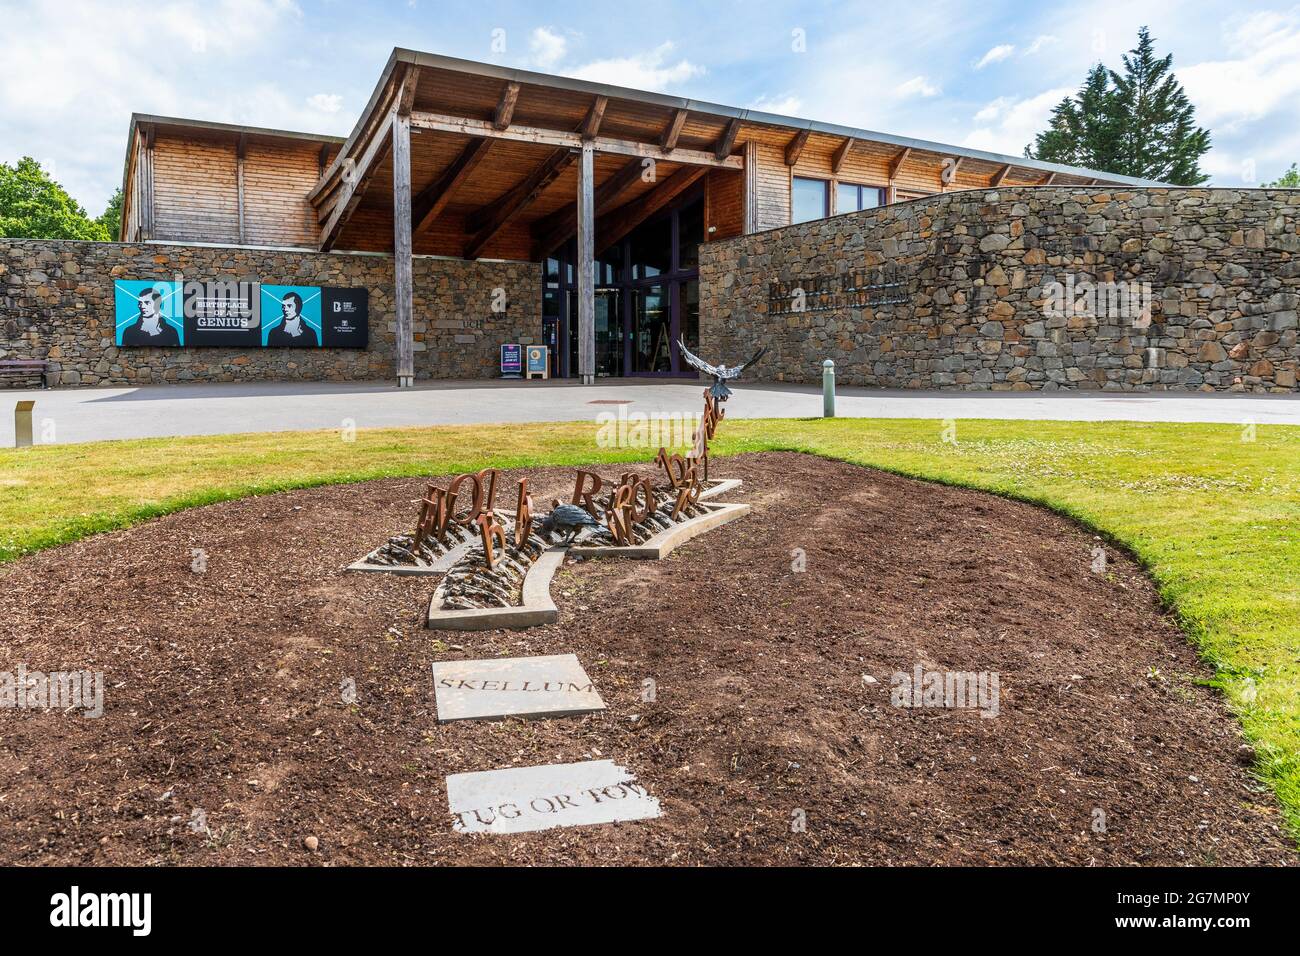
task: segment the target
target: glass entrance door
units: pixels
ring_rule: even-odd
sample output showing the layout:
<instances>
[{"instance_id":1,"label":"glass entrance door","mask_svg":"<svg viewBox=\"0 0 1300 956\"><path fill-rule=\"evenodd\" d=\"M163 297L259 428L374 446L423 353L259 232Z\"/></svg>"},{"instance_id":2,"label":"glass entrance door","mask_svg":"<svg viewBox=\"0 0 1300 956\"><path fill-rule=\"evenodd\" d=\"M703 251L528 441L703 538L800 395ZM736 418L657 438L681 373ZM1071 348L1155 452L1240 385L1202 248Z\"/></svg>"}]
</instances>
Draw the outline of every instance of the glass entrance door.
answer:
<instances>
[{"instance_id":1,"label":"glass entrance door","mask_svg":"<svg viewBox=\"0 0 1300 956\"><path fill-rule=\"evenodd\" d=\"M618 289L596 289L595 294L595 368L597 376L621 377L623 373L624 345L624 332L623 313L621 308L622 292Z\"/></svg>"},{"instance_id":2,"label":"glass entrance door","mask_svg":"<svg viewBox=\"0 0 1300 956\"><path fill-rule=\"evenodd\" d=\"M672 371L671 311L668 290L664 285L651 285L633 289L632 294L633 307L632 324L632 370L634 374L667 373Z\"/></svg>"}]
</instances>

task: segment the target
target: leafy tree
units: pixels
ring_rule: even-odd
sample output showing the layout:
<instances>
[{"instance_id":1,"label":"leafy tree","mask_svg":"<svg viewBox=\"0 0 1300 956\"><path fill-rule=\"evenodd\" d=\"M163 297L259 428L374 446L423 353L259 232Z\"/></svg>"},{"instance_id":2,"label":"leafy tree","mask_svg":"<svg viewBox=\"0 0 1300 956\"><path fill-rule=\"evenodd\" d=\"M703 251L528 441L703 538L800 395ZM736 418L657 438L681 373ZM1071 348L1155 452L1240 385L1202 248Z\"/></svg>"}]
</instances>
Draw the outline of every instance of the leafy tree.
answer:
<instances>
[{"instance_id":1,"label":"leafy tree","mask_svg":"<svg viewBox=\"0 0 1300 956\"><path fill-rule=\"evenodd\" d=\"M1300 188L1300 170L1297 169L1297 163L1292 163L1288 170L1279 178L1269 183L1264 183L1264 188Z\"/></svg>"},{"instance_id":2,"label":"leafy tree","mask_svg":"<svg viewBox=\"0 0 1300 956\"><path fill-rule=\"evenodd\" d=\"M120 227L124 196L120 186L111 198L104 212L95 220L104 227L110 240L116 241L120 234Z\"/></svg>"},{"instance_id":3,"label":"leafy tree","mask_svg":"<svg viewBox=\"0 0 1300 956\"><path fill-rule=\"evenodd\" d=\"M30 157L23 157L14 165L0 163L0 236L13 238L72 239L106 241L111 237L102 222L90 219L83 208Z\"/></svg>"},{"instance_id":4,"label":"leafy tree","mask_svg":"<svg viewBox=\"0 0 1300 956\"><path fill-rule=\"evenodd\" d=\"M1054 109L1049 126L1025 152L1028 157L1180 185L1197 185L1209 179L1199 168L1199 160L1210 148L1210 132L1195 125L1195 108L1172 72L1172 54L1157 58L1151 35L1145 26L1139 32L1138 45L1122 57L1124 70L1122 74L1097 63L1076 95L1065 99Z\"/></svg>"}]
</instances>

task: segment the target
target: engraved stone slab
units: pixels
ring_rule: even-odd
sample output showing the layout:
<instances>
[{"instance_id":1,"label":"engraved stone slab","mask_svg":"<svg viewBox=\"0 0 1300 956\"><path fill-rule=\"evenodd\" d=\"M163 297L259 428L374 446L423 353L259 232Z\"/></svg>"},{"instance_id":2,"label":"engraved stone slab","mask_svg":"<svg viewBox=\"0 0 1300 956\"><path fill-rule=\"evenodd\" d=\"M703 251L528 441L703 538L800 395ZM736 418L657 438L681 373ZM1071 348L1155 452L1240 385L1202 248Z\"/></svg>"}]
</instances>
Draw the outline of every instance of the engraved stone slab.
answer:
<instances>
[{"instance_id":1,"label":"engraved stone slab","mask_svg":"<svg viewBox=\"0 0 1300 956\"><path fill-rule=\"evenodd\" d=\"M490 719L511 716L544 717L564 716L602 710L606 706L574 654L548 656L439 662L432 665L438 720L444 722L467 719Z\"/></svg>"},{"instance_id":2,"label":"engraved stone slab","mask_svg":"<svg viewBox=\"0 0 1300 956\"><path fill-rule=\"evenodd\" d=\"M608 760L514 768L449 775L445 778L454 831L462 833L518 833L556 828L655 818L661 815L659 803L627 770Z\"/></svg>"}]
</instances>

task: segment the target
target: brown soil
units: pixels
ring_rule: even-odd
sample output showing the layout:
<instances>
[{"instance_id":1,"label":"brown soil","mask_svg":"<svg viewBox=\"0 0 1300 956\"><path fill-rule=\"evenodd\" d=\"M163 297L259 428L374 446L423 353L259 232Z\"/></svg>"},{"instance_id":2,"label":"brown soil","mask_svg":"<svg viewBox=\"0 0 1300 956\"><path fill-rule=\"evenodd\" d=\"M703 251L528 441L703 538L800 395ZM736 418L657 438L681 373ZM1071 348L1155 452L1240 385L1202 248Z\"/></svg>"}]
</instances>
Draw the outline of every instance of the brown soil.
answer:
<instances>
[{"instance_id":1,"label":"brown soil","mask_svg":"<svg viewBox=\"0 0 1300 956\"><path fill-rule=\"evenodd\" d=\"M0 711L0 864L147 864L786 864L1180 864L1294 863L1274 798L1250 778L1238 728L1216 693L1197 683L1208 675L1135 564L1112 550L1108 576L1091 572L1093 538L1066 520L1029 506L790 453L716 460L714 475L743 477L753 514L693 541L661 563L607 560L570 565L555 580L559 623L525 632L431 633L421 623L434 580L340 570L413 521L421 480L391 480L289 493L202 508L30 557L0 570L0 670L89 668L106 672L106 715L100 720L36 711ZM451 772L607 758L629 768L664 805L660 820L509 836L453 834L442 779ZM434 659L576 652L609 707L601 716L534 721L436 723L429 666ZM998 672L1000 714L891 706L891 674L925 670ZM571 484L567 469L530 472L538 506ZM192 547L208 553L207 573L190 572ZM205 811L209 836L187 827L195 807ZM356 681L356 704L340 699L345 678ZM807 571L792 571L793 548L806 553ZM656 682L657 700L642 701L644 679ZM1105 833L1093 832L1096 809L1105 813ZM791 832L800 809L807 832Z\"/></svg>"}]
</instances>

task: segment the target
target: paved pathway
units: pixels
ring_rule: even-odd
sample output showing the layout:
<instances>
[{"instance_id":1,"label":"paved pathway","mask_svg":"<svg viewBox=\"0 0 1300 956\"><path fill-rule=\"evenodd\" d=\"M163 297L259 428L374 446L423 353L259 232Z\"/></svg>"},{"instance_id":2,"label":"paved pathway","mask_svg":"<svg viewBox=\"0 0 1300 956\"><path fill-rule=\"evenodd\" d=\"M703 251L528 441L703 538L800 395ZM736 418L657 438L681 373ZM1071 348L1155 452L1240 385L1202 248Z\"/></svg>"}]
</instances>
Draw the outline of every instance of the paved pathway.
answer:
<instances>
[{"instance_id":1,"label":"paved pathway","mask_svg":"<svg viewBox=\"0 0 1300 956\"><path fill-rule=\"evenodd\" d=\"M587 388L570 382L466 381L430 383L402 392L385 383L290 383L189 385L35 391L0 390L0 448L13 446L13 405L18 399L35 398L36 439L52 423L55 441L63 443L126 438L339 428L349 419L359 428L445 424L590 420L625 403L628 412L681 413L697 411L702 387L698 381L612 379ZM1007 393L889 390L841 387L836 408L841 417L972 418L1039 420L1214 422L1300 425L1300 395L1250 396L1233 394L1053 392ZM739 383L727 410L734 417L815 417L821 414L821 395L818 387Z\"/></svg>"}]
</instances>

